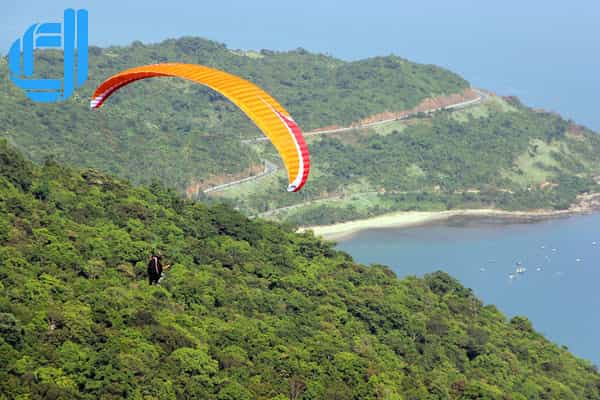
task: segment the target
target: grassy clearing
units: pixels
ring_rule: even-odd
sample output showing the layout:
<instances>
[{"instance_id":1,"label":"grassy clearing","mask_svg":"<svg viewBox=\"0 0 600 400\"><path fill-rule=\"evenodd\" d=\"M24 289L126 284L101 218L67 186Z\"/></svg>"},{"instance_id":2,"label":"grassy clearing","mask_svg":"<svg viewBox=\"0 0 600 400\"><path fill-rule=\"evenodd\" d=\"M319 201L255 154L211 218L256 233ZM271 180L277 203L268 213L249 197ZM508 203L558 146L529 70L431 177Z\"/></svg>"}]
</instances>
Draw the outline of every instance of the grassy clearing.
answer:
<instances>
[{"instance_id":1,"label":"grassy clearing","mask_svg":"<svg viewBox=\"0 0 600 400\"><path fill-rule=\"evenodd\" d=\"M556 174L551 170L554 168L559 168L560 164L553 156L553 154L569 154L569 150L565 143L553 142L549 144L541 140L532 140L527 151L517 158L513 170L506 174L514 182L524 186L531 185L537 185L553 179Z\"/></svg>"},{"instance_id":2,"label":"grassy clearing","mask_svg":"<svg viewBox=\"0 0 600 400\"><path fill-rule=\"evenodd\" d=\"M250 50L249 51L241 50L229 50L231 53L235 55L248 57L253 59L257 59L264 58L264 55L258 52Z\"/></svg>"},{"instance_id":3,"label":"grassy clearing","mask_svg":"<svg viewBox=\"0 0 600 400\"><path fill-rule=\"evenodd\" d=\"M384 203L384 200L374 192L370 193L356 193L350 194L343 198L317 200L307 205L283 210L270 216L271 219L283 220L292 219L295 215L299 215L324 206L324 205L342 208L344 207L351 206L359 212L366 211L378 205L383 207Z\"/></svg>"},{"instance_id":4,"label":"grassy clearing","mask_svg":"<svg viewBox=\"0 0 600 400\"><path fill-rule=\"evenodd\" d=\"M407 127L406 121L394 121L392 122L372 127L371 129L376 133L382 136L386 136L392 133L397 132L403 132Z\"/></svg>"},{"instance_id":5,"label":"grassy clearing","mask_svg":"<svg viewBox=\"0 0 600 400\"><path fill-rule=\"evenodd\" d=\"M451 112L454 120L464 123L468 122L470 118L488 118L492 112L518 112L518 110L500 97L493 96L488 98L486 102L478 105Z\"/></svg>"}]
</instances>

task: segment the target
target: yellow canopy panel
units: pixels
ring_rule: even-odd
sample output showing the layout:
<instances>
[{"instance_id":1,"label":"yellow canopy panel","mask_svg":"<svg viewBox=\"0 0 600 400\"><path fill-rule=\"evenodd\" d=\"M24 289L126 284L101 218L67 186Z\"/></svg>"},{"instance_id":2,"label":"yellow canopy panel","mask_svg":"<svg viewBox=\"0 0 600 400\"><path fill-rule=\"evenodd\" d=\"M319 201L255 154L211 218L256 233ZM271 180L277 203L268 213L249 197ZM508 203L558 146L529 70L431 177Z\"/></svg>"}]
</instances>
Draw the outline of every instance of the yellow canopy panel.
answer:
<instances>
[{"instance_id":1,"label":"yellow canopy panel","mask_svg":"<svg viewBox=\"0 0 600 400\"><path fill-rule=\"evenodd\" d=\"M300 128L286 110L270 95L253 83L234 75L215 69L200 65L176 63L164 63L137 67L123 71L107 79L95 90L90 104L90 108L99 108L115 91L135 81L155 77L180 77L206 86L218 92L231 101L243 111L270 140L274 145L283 161L288 173L289 185L287 190L293 192L300 190L307 180L310 168L310 159L308 149Z\"/></svg>"}]
</instances>

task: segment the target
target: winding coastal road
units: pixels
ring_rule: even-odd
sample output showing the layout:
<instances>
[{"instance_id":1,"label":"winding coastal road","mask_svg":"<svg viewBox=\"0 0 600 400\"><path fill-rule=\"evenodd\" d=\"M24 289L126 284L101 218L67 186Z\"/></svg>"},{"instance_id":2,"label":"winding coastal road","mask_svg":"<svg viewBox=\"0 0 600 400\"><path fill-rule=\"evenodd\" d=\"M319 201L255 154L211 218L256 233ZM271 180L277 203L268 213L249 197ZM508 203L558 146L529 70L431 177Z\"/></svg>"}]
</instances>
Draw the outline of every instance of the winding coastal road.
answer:
<instances>
[{"instance_id":1,"label":"winding coastal road","mask_svg":"<svg viewBox=\"0 0 600 400\"><path fill-rule=\"evenodd\" d=\"M304 137L343 132L373 127L397 121L410 119L418 114L429 114L444 110L456 110L480 104L486 101L491 95L480 89L470 88L477 94L477 98L459 102L445 106L432 108L422 111L409 113L399 117L394 117L378 121L352 126L331 129L315 130L304 133ZM263 158L263 162L265 166L264 170L260 174L208 188L202 191L206 194L225 190L234 186L247 182L257 180L275 173L278 169L277 165ZM250 145L253 143L261 142L270 140L265 136L256 138L241 140L242 143ZM279 211L282 209L272 210Z\"/></svg>"},{"instance_id":2,"label":"winding coastal road","mask_svg":"<svg viewBox=\"0 0 600 400\"><path fill-rule=\"evenodd\" d=\"M307 137L324 134L336 133L372 127L397 121L409 119L420 113L429 114L443 110L447 110L460 109L482 103L489 98L489 94L481 90L472 88L472 90L477 93L478 97L468 100L448 105L448 106L432 108L424 111L411 113L398 117L394 117L378 121L352 126L323 130L316 130L305 132L303 136ZM242 142L247 144L269 140L264 136L256 138L242 140Z\"/></svg>"},{"instance_id":3,"label":"winding coastal road","mask_svg":"<svg viewBox=\"0 0 600 400\"><path fill-rule=\"evenodd\" d=\"M247 182L259 179L272 174L278 170L278 166L275 164L265 159L262 159L265 167L263 171L259 174L248 177L238 180L215 186L209 188L202 191L206 194L208 193L221 191L236 185Z\"/></svg>"}]
</instances>

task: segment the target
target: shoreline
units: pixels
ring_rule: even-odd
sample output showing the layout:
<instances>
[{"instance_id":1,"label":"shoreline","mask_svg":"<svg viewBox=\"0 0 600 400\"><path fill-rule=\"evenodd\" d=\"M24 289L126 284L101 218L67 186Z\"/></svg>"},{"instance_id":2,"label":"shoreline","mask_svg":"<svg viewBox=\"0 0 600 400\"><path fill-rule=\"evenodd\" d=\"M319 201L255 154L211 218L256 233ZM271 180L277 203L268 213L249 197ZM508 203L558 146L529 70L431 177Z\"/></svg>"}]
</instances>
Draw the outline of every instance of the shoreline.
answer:
<instances>
[{"instance_id":1,"label":"shoreline","mask_svg":"<svg viewBox=\"0 0 600 400\"><path fill-rule=\"evenodd\" d=\"M577 207L565 210L508 211L495 209L469 209L438 211L407 211L390 213L370 218L356 220L327 225L322 225L301 227L298 231L303 232L312 230L315 236L319 236L327 240L336 240L347 239L362 231L374 229L399 228L415 227L448 220L459 217L490 218L512 220L516 222L531 222L570 216L590 214L598 210L594 208L581 208Z\"/></svg>"}]
</instances>

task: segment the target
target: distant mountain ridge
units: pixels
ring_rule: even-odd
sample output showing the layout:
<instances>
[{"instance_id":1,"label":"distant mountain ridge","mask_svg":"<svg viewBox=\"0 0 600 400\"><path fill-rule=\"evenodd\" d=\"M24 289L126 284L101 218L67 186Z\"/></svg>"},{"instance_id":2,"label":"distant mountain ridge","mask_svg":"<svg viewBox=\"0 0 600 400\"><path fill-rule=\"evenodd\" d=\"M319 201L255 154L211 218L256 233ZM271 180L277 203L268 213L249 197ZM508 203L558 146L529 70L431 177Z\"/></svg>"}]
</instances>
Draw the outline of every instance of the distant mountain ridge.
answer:
<instances>
[{"instance_id":1,"label":"distant mountain ridge","mask_svg":"<svg viewBox=\"0 0 600 400\"><path fill-rule=\"evenodd\" d=\"M252 52L229 49L223 44L199 38L184 37L147 45L135 41L130 46L102 48L89 47L89 80L71 100L59 105L32 104L8 79L0 80L0 137L6 138L21 149L32 159L39 162L50 156L68 164L101 169L139 183L148 183L155 179L182 190L189 185L208 180L215 175L234 175L254 169L261 164L259 154L240 143L240 138L255 137L261 134L240 111L218 94L206 88L181 80L164 78L135 84L113 97L103 109L92 112L88 110L87 104L92 91L102 80L119 71L133 66L171 61L203 64L237 74L265 88L289 110L304 130L335 124L344 125L383 111L399 111L413 107L426 97L462 92L469 84L457 75L438 67L416 64L395 56L380 57L348 62L321 54L312 54L302 49L286 52L268 51ZM36 53L36 70L47 76L60 76L62 65L60 54L50 51ZM1 63L0 74L8 76L7 63Z\"/></svg>"},{"instance_id":2,"label":"distant mountain ridge","mask_svg":"<svg viewBox=\"0 0 600 400\"><path fill-rule=\"evenodd\" d=\"M600 136L590 130L551 112L530 109L515 98L504 98L483 92L486 98L461 109L412 114L410 119L392 121L407 113L385 113L366 121L393 120L388 123L358 126L354 129L309 136L308 145L313 155L312 176L302 198L285 196L278 192L276 187L284 179L280 173L262 181L262 185L242 185L234 190L224 191L219 195L240 206L247 214L268 216L301 225L321 225L370 217L398 211L439 211L457 209L497 209L515 211L546 210L549 214L554 210L565 210L575 205L583 194L600 193Z\"/></svg>"},{"instance_id":3,"label":"distant mountain ridge","mask_svg":"<svg viewBox=\"0 0 600 400\"><path fill-rule=\"evenodd\" d=\"M61 105L32 104L8 79L0 80L0 134L38 163L49 157L60 162L83 167L92 167L141 184L157 181L191 195L210 186L263 173L265 160L273 164L280 162L271 145L246 142L262 134L241 112L216 92L183 80L164 78L135 83L114 96L102 110L89 111L87 94L102 80L116 72L135 65L171 61L207 64L243 76L270 91L292 114L304 131L330 126L346 126L411 114L408 120L351 131L327 133L307 138L312 158L312 173L300 196L281 191L284 170L216 194L219 201L227 201L249 215L265 214L297 224L317 225L373 216L400 210L443 210L461 208L497 208L506 210L567 209L581 193L599 191L600 161L600 140L597 134L553 113L529 109L516 98L486 97L486 101L465 109L424 114L410 112L437 106L430 99L457 101L473 90L463 78L439 67L414 63L393 55L349 62L299 49L287 52L231 50L219 43L203 39L186 37L149 45L138 42L123 47L90 48L90 80L72 99ZM60 53L48 51L37 54L36 67L47 76L61 75ZM307 207L288 208L282 213L273 211L306 202ZM0 65L0 73L8 74L5 62Z\"/></svg>"}]
</instances>

